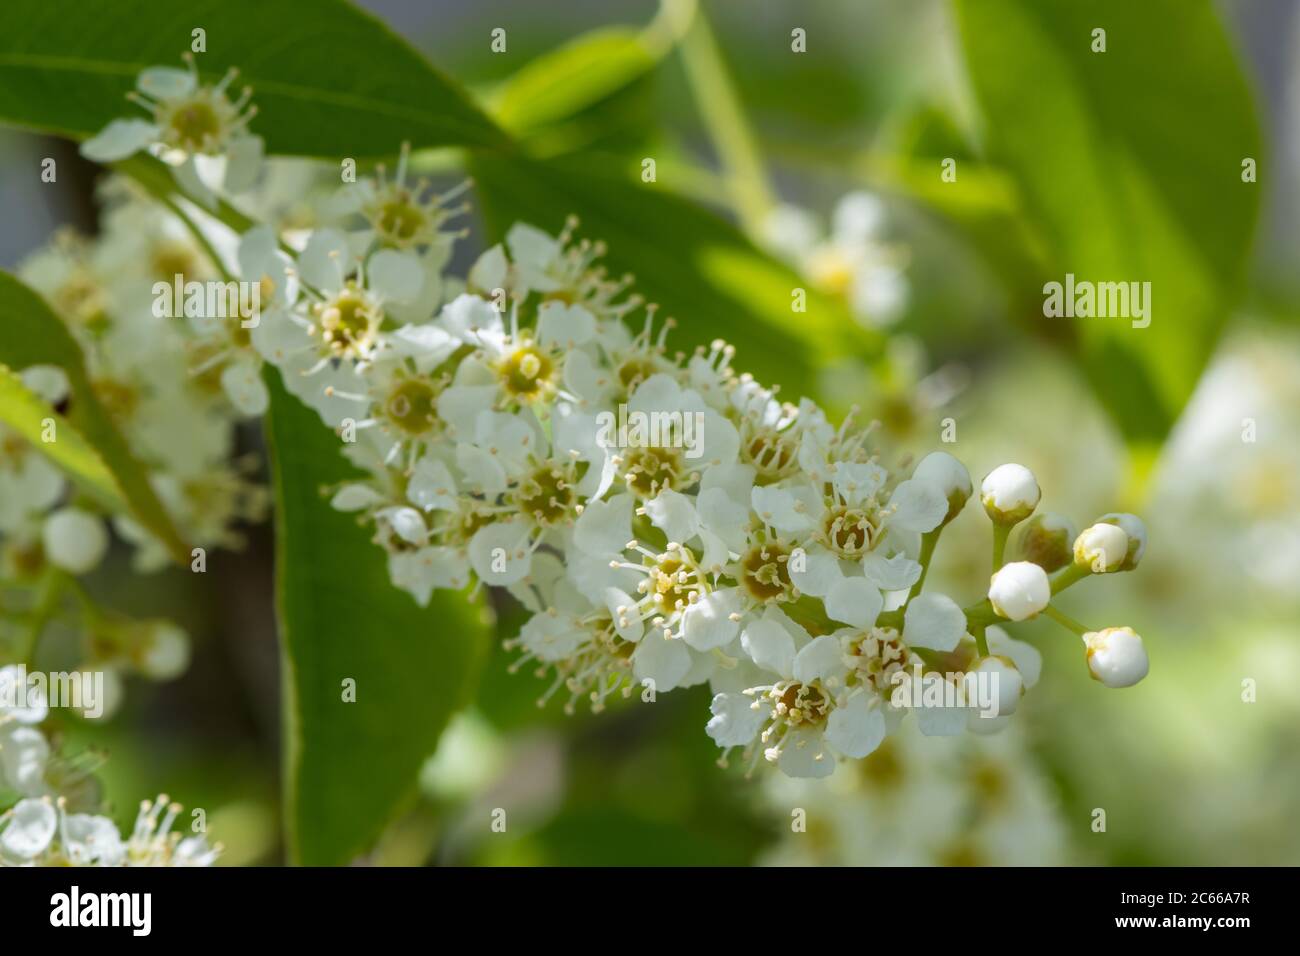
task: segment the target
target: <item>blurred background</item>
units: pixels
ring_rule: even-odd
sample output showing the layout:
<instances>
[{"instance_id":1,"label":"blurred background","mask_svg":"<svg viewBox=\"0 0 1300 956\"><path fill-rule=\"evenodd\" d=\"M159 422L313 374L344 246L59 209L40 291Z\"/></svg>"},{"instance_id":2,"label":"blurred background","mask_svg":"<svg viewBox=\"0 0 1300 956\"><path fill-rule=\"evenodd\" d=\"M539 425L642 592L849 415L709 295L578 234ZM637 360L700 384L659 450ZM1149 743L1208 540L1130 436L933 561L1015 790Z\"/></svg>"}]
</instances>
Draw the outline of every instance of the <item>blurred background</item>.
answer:
<instances>
[{"instance_id":1,"label":"blurred background","mask_svg":"<svg viewBox=\"0 0 1300 956\"><path fill-rule=\"evenodd\" d=\"M1139 572L1084 584L1063 603L1093 627L1129 624L1146 639L1152 672L1138 688L1114 693L1089 680L1076 640L1047 621L1018 628L1045 653L1043 679L1006 735L947 740L903 734L853 770L824 781L752 780L715 766L717 751L703 732L710 694L705 686L667 696L656 707L614 706L600 716L535 706L543 681L506 672L510 657L496 642L473 706L455 719L422 774L420 795L365 862L380 864L1001 864L1300 864L1300 268L1300 5L1290 0L1238 0L1214 4L1262 130L1258 214L1233 303L1203 343L1212 357L1169 429L1125 428L1099 387L1005 270L1007 221L981 230L916 187L913 164L958 156L958 170L978 169L982 122L947 2L708 2L710 59L697 31L657 52L573 119L529 131L538 155L654 156L668 186L734 220L829 291L850 296L880 348L870 360L830 347L813 396L840 411L859 403L895 448L920 454L939 446L961 457L976 479L1004 460L1029 465L1044 488L1044 508L1071 516L1080 528L1105 511L1132 510L1146 519L1151 543ZM109 795L168 794L207 811L209 831L226 845L222 865L273 864L284 860L278 816L279 710L269 527L247 528L248 547L204 576L171 570L140 578L121 560L101 569L92 590L135 614L180 620L195 638L191 669L171 684L135 686L108 727L66 719L66 737L111 754L101 773ZM658 3L625 1L363 2L448 75L491 104L520 67L604 26L667 31ZM95 231L94 173L65 142L0 129L0 266L13 270L62 225ZM971 508L946 534L931 581L955 591L987 573L987 527ZM869 195L872 227L852 281L827 266L842 196ZM725 198L740 160L716 130L738 111L766 190L756 208ZM30 168L46 155L60 159L60 188L31 188ZM459 181L454 155L420 157L439 182ZM521 618L501 602L497 630L510 637ZM483 242L476 223L457 260L470 262ZM508 833L490 831L493 808L511 807ZM792 28L807 30L808 53L791 56ZM507 29L508 55L490 52L489 33ZM937 445L947 419L955 423L955 448ZM806 810L807 832L791 831L795 808ZM702 97L721 65L725 89ZM1183 156L1168 154L1168 175L1176 180ZM1106 810L1105 833L1093 829L1096 808ZM1255 441L1243 441L1243 420L1255 422ZM742 340L735 366L748 367ZM1126 110L1119 97L1101 111Z\"/></svg>"}]
</instances>

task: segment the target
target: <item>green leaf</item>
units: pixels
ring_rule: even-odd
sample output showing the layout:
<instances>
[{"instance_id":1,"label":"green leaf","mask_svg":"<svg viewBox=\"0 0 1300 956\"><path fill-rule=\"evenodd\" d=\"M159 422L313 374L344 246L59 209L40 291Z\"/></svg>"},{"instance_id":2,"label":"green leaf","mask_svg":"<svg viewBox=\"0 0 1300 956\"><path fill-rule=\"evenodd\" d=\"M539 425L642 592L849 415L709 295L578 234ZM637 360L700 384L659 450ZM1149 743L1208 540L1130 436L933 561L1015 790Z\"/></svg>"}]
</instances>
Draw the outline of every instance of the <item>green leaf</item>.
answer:
<instances>
[{"instance_id":1,"label":"green leaf","mask_svg":"<svg viewBox=\"0 0 1300 956\"><path fill-rule=\"evenodd\" d=\"M285 737L285 816L292 860L307 865L342 865L368 850L415 789L420 764L433 752L450 715L469 702L485 653L486 626L481 609L456 592L438 591L427 609L389 583L385 554L351 515L332 510L320 486L356 477L357 473L340 453L340 441L311 410L285 391L277 373L268 368L266 377L272 398L265 425L271 454L275 500L277 601L283 666ZM343 701L343 681L355 680L356 701Z\"/></svg>"},{"instance_id":2,"label":"green leaf","mask_svg":"<svg viewBox=\"0 0 1300 956\"><path fill-rule=\"evenodd\" d=\"M137 459L93 391L80 348L65 325L38 294L7 273L0 271L0 362L17 371L37 364L58 366L66 373L70 388L67 416L73 430L59 430L57 442L83 442L91 447L105 469L112 475L114 495L95 494L104 506L112 509L124 501L136 519L166 545L175 560L185 565L190 559L189 550L150 485L145 468ZM82 449L75 444L66 453L68 460L80 469L70 473L94 495L103 478L87 461ZM33 426L29 421L10 420L22 433L29 434ZM37 447L49 451L48 446L38 442ZM32 413L30 404L21 414Z\"/></svg>"},{"instance_id":3,"label":"green leaf","mask_svg":"<svg viewBox=\"0 0 1300 956\"><path fill-rule=\"evenodd\" d=\"M4 422L69 475L85 491L110 510L126 510L113 477L95 450L81 434L46 402L27 388L19 377L6 366L0 364L0 422ZM45 442L43 435L46 421L53 422L54 441Z\"/></svg>"},{"instance_id":4,"label":"green leaf","mask_svg":"<svg viewBox=\"0 0 1300 956\"><path fill-rule=\"evenodd\" d=\"M1241 182L1242 158L1263 159L1252 97L1212 4L1206 0L1095 0L1087 5L1059 0L956 0L965 57L983 115L989 157L1013 173L1032 224L1047 244L1049 269L1039 280L1064 282L1066 273L1091 282L1151 282L1150 327L1136 328L1125 318L1040 319L1044 322L1072 323L1079 338L1084 370L1102 401L1129 440L1149 450L1163 440L1192 391L1238 293L1259 207L1259 185ZM1092 52L1093 29L1106 29L1106 52Z\"/></svg>"},{"instance_id":5,"label":"green leaf","mask_svg":"<svg viewBox=\"0 0 1300 956\"><path fill-rule=\"evenodd\" d=\"M612 275L634 274L637 291L663 308L659 315L675 317L679 327L668 337L671 350L688 350L721 337L736 345L735 368L751 372L766 385L782 384L787 400L815 394L817 368L848 355L870 355L877 347L877 338L855 323L842 303L807 289L807 312L792 311L792 290L807 287L791 270L760 251L727 221L655 184L644 184L629 177L640 169L617 172L589 158L567 157L563 163L546 163L515 157L478 155L471 162L489 228L498 238L517 219L556 233L572 213L580 217L579 235L606 243L609 252L604 260Z\"/></svg>"},{"instance_id":6,"label":"green leaf","mask_svg":"<svg viewBox=\"0 0 1300 956\"><path fill-rule=\"evenodd\" d=\"M628 86L648 73L659 62L638 31L626 28L610 27L589 32L531 61L510 78L496 97L494 113L500 123L510 131L522 134L559 121L569 119Z\"/></svg>"},{"instance_id":7,"label":"green leaf","mask_svg":"<svg viewBox=\"0 0 1300 956\"><path fill-rule=\"evenodd\" d=\"M91 136L116 117L146 115L124 98L142 69L152 66L181 66L180 54L191 49L193 28L206 30L206 51L195 55L204 79L217 80L232 66L241 70L237 85L251 85L258 112L250 128L264 138L269 153L356 158L393 154L404 139L417 148L444 145L493 145L504 137L460 90L382 23L343 0L316 0L309 4L255 0L194 0L180 8L168 0L121 0L95 5L92 14L81 0L45 0L39 3L0 3L0 121L79 138Z\"/></svg>"}]
</instances>

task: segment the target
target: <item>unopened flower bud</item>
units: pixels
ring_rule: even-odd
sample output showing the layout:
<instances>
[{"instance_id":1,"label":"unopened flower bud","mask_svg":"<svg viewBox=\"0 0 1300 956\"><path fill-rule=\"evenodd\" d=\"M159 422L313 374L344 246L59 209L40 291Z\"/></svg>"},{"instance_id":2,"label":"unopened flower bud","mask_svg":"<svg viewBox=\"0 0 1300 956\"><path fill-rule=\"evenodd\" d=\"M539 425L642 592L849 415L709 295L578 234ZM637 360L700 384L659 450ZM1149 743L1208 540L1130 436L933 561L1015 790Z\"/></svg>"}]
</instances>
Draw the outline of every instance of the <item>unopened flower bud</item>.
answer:
<instances>
[{"instance_id":1,"label":"unopened flower bud","mask_svg":"<svg viewBox=\"0 0 1300 956\"><path fill-rule=\"evenodd\" d=\"M1024 559L1038 565L1050 573L1072 562L1072 547L1078 533L1071 521L1062 515L1046 512L1032 516L1022 527L1019 546L1020 552Z\"/></svg>"},{"instance_id":2,"label":"unopened flower bud","mask_svg":"<svg viewBox=\"0 0 1300 956\"><path fill-rule=\"evenodd\" d=\"M1105 573L1117 571L1127 558L1129 546L1128 536L1118 524L1097 523L1084 530L1077 538L1074 545L1074 559L1076 564L1095 573Z\"/></svg>"},{"instance_id":3,"label":"unopened flower bud","mask_svg":"<svg viewBox=\"0 0 1300 956\"><path fill-rule=\"evenodd\" d=\"M52 564L74 575L87 573L98 565L107 551L109 540L103 521L96 516L79 508L69 506L54 511L47 517L42 530L42 542L46 556Z\"/></svg>"},{"instance_id":4,"label":"unopened flower bud","mask_svg":"<svg viewBox=\"0 0 1300 956\"><path fill-rule=\"evenodd\" d=\"M1130 627L1116 627L1083 634L1086 651L1086 658L1092 677L1108 687L1119 688L1131 686L1142 680L1148 673L1149 661L1142 639Z\"/></svg>"},{"instance_id":5,"label":"unopened flower bud","mask_svg":"<svg viewBox=\"0 0 1300 956\"><path fill-rule=\"evenodd\" d=\"M1147 533L1143 521L1135 515L1127 513L1109 513L1098 519L1098 523L1105 523L1118 525L1128 537L1128 547L1126 557L1117 570L1124 571L1134 570L1140 562L1145 551L1147 540Z\"/></svg>"},{"instance_id":6,"label":"unopened flower bud","mask_svg":"<svg viewBox=\"0 0 1300 956\"><path fill-rule=\"evenodd\" d=\"M1033 513L1040 499L1040 489L1033 474L1022 465L1009 463L998 466L986 476L981 485L981 501L991 520L998 524L1013 525L1023 520Z\"/></svg>"},{"instance_id":7,"label":"unopened flower bud","mask_svg":"<svg viewBox=\"0 0 1300 956\"><path fill-rule=\"evenodd\" d=\"M988 698L981 700L981 704L987 703L988 711L985 716L990 717L1004 717L1014 713L1024 692L1024 683L1019 671L1009 657L995 655L982 658L972 669L973 673L987 675L988 686L991 692Z\"/></svg>"},{"instance_id":8,"label":"unopened flower bud","mask_svg":"<svg viewBox=\"0 0 1300 956\"><path fill-rule=\"evenodd\" d=\"M1006 564L992 576L988 597L995 612L1001 616L1014 621L1020 621L1032 617L1042 611L1051 600L1051 588L1045 570L1033 562L1021 561Z\"/></svg>"},{"instance_id":9,"label":"unopened flower bud","mask_svg":"<svg viewBox=\"0 0 1300 956\"><path fill-rule=\"evenodd\" d=\"M952 521L960 512L971 495L973 488L969 473L965 466L955 457L944 452L933 452L919 462L913 472L912 478L926 481L936 488L948 502L949 508L942 525Z\"/></svg>"}]
</instances>

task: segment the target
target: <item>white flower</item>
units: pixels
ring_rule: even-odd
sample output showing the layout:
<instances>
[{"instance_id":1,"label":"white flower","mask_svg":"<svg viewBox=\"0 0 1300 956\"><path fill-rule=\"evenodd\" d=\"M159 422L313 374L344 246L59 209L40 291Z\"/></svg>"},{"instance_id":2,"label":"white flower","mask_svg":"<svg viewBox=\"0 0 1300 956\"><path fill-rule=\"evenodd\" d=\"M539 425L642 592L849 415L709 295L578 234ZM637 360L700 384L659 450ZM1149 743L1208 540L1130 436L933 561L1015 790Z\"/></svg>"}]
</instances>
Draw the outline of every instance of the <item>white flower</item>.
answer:
<instances>
[{"instance_id":1,"label":"white flower","mask_svg":"<svg viewBox=\"0 0 1300 956\"><path fill-rule=\"evenodd\" d=\"M1130 627L1112 627L1096 632L1089 632L1083 635L1088 666L1092 677L1108 687L1117 688L1129 687L1141 681L1148 673L1149 661L1142 639Z\"/></svg>"},{"instance_id":2,"label":"white flower","mask_svg":"<svg viewBox=\"0 0 1300 956\"><path fill-rule=\"evenodd\" d=\"M170 680L182 674L190 663L190 642L188 634L177 625L165 621L155 623L148 629L143 646L140 651L140 671L154 680Z\"/></svg>"},{"instance_id":3,"label":"white flower","mask_svg":"<svg viewBox=\"0 0 1300 956\"><path fill-rule=\"evenodd\" d=\"M1127 560L1129 552L1129 539L1126 533L1118 524L1098 523L1084 530L1075 541L1074 548L1075 563L1082 567L1088 568L1094 573L1105 573L1119 570L1122 564Z\"/></svg>"},{"instance_id":4,"label":"white flower","mask_svg":"<svg viewBox=\"0 0 1300 956\"><path fill-rule=\"evenodd\" d=\"M995 523L1012 525L1026 518L1034 511L1040 499L1039 487L1032 473L1020 464L1004 464L997 467L984 478L981 487L981 500L986 512Z\"/></svg>"},{"instance_id":5,"label":"white flower","mask_svg":"<svg viewBox=\"0 0 1300 956\"><path fill-rule=\"evenodd\" d=\"M150 112L150 119L116 119L80 147L82 155L96 162L111 163L146 149L174 167L176 179L192 196L214 207L214 191L242 192L252 185L262 162L263 144L262 138L248 134L246 127L257 111L249 102L252 90L245 88L238 99L231 101L226 92L238 72L232 69L215 85L200 84L192 53L184 54L188 70L163 67L146 68L137 76L136 90L128 97Z\"/></svg>"},{"instance_id":6,"label":"white flower","mask_svg":"<svg viewBox=\"0 0 1300 956\"><path fill-rule=\"evenodd\" d=\"M948 502L948 511L943 520L945 524L953 520L965 505L973 490L972 483L968 470L958 459L944 452L933 452L921 460L916 466L912 475L913 480L921 480L933 484Z\"/></svg>"},{"instance_id":7,"label":"white flower","mask_svg":"<svg viewBox=\"0 0 1300 956\"><path fill-rule=\"evenodd\" d=\"M1009 563L1001 568L992 576L988 597L995 612L1014 621L1021 621L1034 616L1046 608L1051 599L1051 588L1045 571L1038 565L1031 562L1022 561Z\"/></svg>"},{"instance_id":8,"label":"white flower","mask_svg":"<svg viewBox=\"0 0 1300 956\"><path fill-rule=\"evenodd\" d=\"M711 708L714 716L707 726L708 733L725 751L737 746L776 765L790 777L824 777L833 772L836 754L857 760L878 748L886 733L885 704L873 687L847 688L848 664L841 638L827 634L812 639L804 629L773 607L762 618L747 625L741 643L764 671L780 676L777 681L748 688L741 693L726 691L715 696Z\"/></svg>"},{"instance_id":9,"label":"white flower","mask_svg":"<svg viewBox=\"0 0 1300 956\"><path fill-rule=\"evenodd\" d=\"M50 562L74 575L84 574L94 569L102 560L108 549L109 537L102 519L77 507L69 506L53 512L47 517L42 532L42 540L46 555Z\"/></svg>"}]
</instances>

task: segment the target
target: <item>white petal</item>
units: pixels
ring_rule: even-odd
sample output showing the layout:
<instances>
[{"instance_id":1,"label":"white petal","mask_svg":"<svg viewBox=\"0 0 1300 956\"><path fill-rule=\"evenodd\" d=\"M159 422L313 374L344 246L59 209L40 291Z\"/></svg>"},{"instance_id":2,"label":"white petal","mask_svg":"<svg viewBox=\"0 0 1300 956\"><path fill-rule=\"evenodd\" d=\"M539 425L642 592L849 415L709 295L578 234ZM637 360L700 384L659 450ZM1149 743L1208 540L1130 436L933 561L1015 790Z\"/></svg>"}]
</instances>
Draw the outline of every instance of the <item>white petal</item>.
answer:
<instances>
[{"instance_id":1,"label":"white petal","mask_svg":"<svg viewBox=\"0 0 1300 956\"><path fill-rule=\"evenodd\" d=\"M468 550L471 564L477 574L485 583L496 586L505 586L519 581L529 573L531 553L526 546L530 530L528 523L521 520L513 520L485 526L476 531L470 542Z\"/></svg>"},{"instance_id":2,"label":"white petal","mask_svg":"<svg viewBox=\"0 0 1300 956\"><path fill-rule=\"evenodd\" d=\"M363 484L355 483L345 485L338 490L331 500L331 507L338 511L349 512L362 510L383 502L385 498L372 488Z\"/></svg>"},{"instance_id":3,"label":"white petal","mask_svg":"<svg viewBox=\"0 0 1300 956\"><path fill-rule=\"evenodd\" d=\"M852 624L860 628L866 628L873 625L883 606L883 598L878 588L864 577L845 577L836 582L830 589L825 598L826 613L834 620Z\"/></svg>"},{"instance_id":4,"label":"white petal","mask_svg":"<svg viewBox=\"0 0 1300 956\"><path fill-rule=\"evenodd\" d=\"M615 587L605 587L604 592L605 604L610 614L617 632L622 639L634 642L639 641L644 633L644 624L635 610L635 601L624 591Z\"/></svg>"},{"instance_id":5,"label":"white petal","mask_svg":"<svg viewBox=\"0 0 1300 956\"><path fill-rule=\"evenodd\" d=\"M911 646L947 652L954 649L966 632L966 619L962 609L950 598L938 592L921 593L909 603L905 612L903 638L904 643Z\"/></svg>"},{"instance_id":6,"label":"white petal","mask_svg":"<svg viewBox=\"0 0 1300 956\"><path fill-rule=\"evenodd\" d=\"M423 546L426 542L428 535L428 531L421 513L413 508L403 506L383 509L377 515L391 527L396 535L405 542L419 546Z\"/></svg>"},{"instance_id":7,"label":"white petal","mask_svg":"<svg viewBox=\"0 0 1300 956\"><path fill-rule=\"evenodd\" d=\"M805 507L803 501L794 488L785 488L777 486L756 486L752 489L751 500L753 509L765 523L780 531L795 534L811 530L814 525L812 518Z\"/></svg>"},{"instance_id":8,"label":"white petal","mask_svg":"<svg viewBox=\"0 0 1300 956\"><path fill-rule=\"evenodd\" d=\"M688 541L698 533L700 522L691 499L685 495L670 489L664 489L652 500L646 502L644 506L646 514L654 525L662 530L670 541L682 543Z\"/></svg>"},{"instance_id":9,"label":"white petal","mask_svg":"<svg viewBox=\"0 0 1300 956\"><path fill-rule=\"evenodd\" d=\"M188 70L171 67L150 67L141 71L137 76L136 89L154 99L176 99L186 96L196 89L195 75Z\"/></svg>"},{"instance_id":10,"label":"white petal","mask_svg":"<svg viewBox=\"0 0 1300 956\"><path fill-rule=\"evenodd\" d=\"M408 302L414 299L423 287L424 275L419 258L413 255L393 249L382 249L374 254L367 265L367 280L369 288L385 299Z\"/></svg>"},{"instance_id":11,"label":"white petal","mask_svg":"<svg viewBox=\"0 0 1300 956\"><path fill-rule=\"evenodd\" d=\"M94 137L84 142L80 149L82 156L95 162L104 163L114 162L132 155L158 139L161 132L157 126L141 119L117 119L112 121Z\"/></svg>"},{"instance_id":12,"label":"white petal","mask_svg":"<svg viewBox=\"0 0 1300 956\"><path fill-rule=\"evenodd\" d=\"M862 758L873 752L885 738L886 724L882 708L874 694L859 692L849 697L847 701L833 711L828 719L826 733L827 742L843 755L855 759Z\"/></svg>"},{"instance_id":13,"label":"white petal","mask_svg":"<svg viewBox=\"0 0 1300 956\"><path fill-rule=\"evenodd\" d=\"M722 647L731 642L739 631L739 622L732 620L731 615L739 610L737 589L725 589L708 594L687 607L682 618L682 637L689 645L697 650L704 651Z\"/></svg>"},{"instance_id":14,"label":"white petal","mask_svg":"<svg viewBox=\"0 0 1300 956\"><path fill-rule=\"evenodd\" d=\"M230 193L242 193L253 186L260 171L264 154L264 144L262 138L257 136L242 136L232 141L227 150L227 164L223 180L223 189Z\"/></svg>"},{"instance_id":15,"label":"white petal","mask_svg":"<svg viewBox=\"0 0 1300 956\"><path fill-rule=\"evenodd\" d=\"M498 244L485 251L472 266L468 274L468 281L471 287L489 293L505 286L507 274L507 263L502 246Z\"/></svg>"},{"instance_id":16,"label":"white petal","mask_svg":"<svg viewBox=\"0 0 1300 956\"><path fill-rule=\"evenodd\" d=\"M676 688L690 670L692 662L690 651L683 641L676 639L666 639L659 633L652 631L639 642L632 658L634 676L639 683L648 680L652 681L656 692L665 692Z\"/></svg>"},{"instance_id":17,"label":"white petal","mask_svg":"<svg viewBox=\"0 0 1300 956\"><path fill-rule=\"evenodd\" d=\"M795 649L793 637L784 627L772 620L764 619L750 621L741 636L742 646L756 665L779 675L789 675L792 671Z\"/></svg>"},{"instance_id":18,"label":"white petal","mask_svg":"<svg viewBox=\"0 0 1300 956\"><path fill-rule=\"evenodd\" d=\"M836 556L821 548L812 548L804 554L802 562L803 569L796 568L794 555L788 572L792 582L804 593L817 597L824 597L829 594L833 587L846 577Z\"/></svg>"},{"instance_id":19,"label":"white petal","mask_svg":"<svg viewBox=\"0 0 1300 956\"><path fill-rule=\"evenodd\" d=\"M591 339L594 334L596 326L595 319L587 309L577 305L567 305L561 302L551 301L542 304L538 311L538 341L545 346L556 345L571 348L584 343Z\"/></svg>"},{"instance_id":20,"label":"white petal","mask_svg":"<svg viewBox=\"0 0 1300 956\"><path fill-rule=\"evenodd\" d=\"M455 481L446 465L426 454L419 461L407 486L407 496L410 501L427 511L435 509L452 510L457 507L458 495Z\"/></svg>"},{"instance_id":21,"label":"white petal","mask_svg":"<svg viewBox=\"0 0 1300 956\"><path fill-rule=\"evenodd\" d=\"M499 458L491 454L486 450L473 445L461 444L456 446L456 466L464 474L466 488L490 496L494 496L503 493L508 485L507 476Z\"/></svg>"},{"instance_id":22,"label":"white petal","mask_svg":"<svg viewBox=\"0 0 1300 956\"><path fill-rule=\"evenodd\" d=\"M823 635L814 639L799 651L793 662L793 676L798 682L805 683L819 679L825 681L840 676L846 669L843 650L838 639L830 635Z\"/></svg>"},{"instance_id":23,"label":"white petal","mask_svg":"<svg viewBox=\"0 0 1300 956\"><path fill-rule=\"evenodd\" d=\"M864 558L862 564L866 578L883 591L895 591L908 589L919 580L922 568L920 564L901 553L886 558L877 553L871 553Z\"/></svg>"},{"instance_id":24,"label":"white petal","mask_svg":"<svg viewBox=\"0 0 1300 956\"><path fill-rule=\"evenodd\" d=\"M818 778L828 776L834 772L835 762L831 754L826 751L821 733L815 730L797 730L787 735L778 760L778 766L783 773L793 778Z\"/></svg>"},{"instance_id":25,"label":"white petal","mask_svg":"<svg viewBox=\"0 0 1300 956\"><path fill-rule=\"evenodd\" d=\"M223 369L220 379L223 391L238 411L244 416L258 416L264 413L269 405L269 395L256 361L236 361L230 363Z\"/></svg>"},{"instance_id":26,"label":"white petal","mask_svg":"<svg viewBox=\"0 0 1300 956\"><path fill-rule=\"evenodd\" d=\"M1020 674L1026 688L1031 688L1036 685L1041 674L1042 658L1038 649L1031 644L1010 637L1001 627L989 626L986 631L986 640L991 654L1008 657L1012 660Z\"/></svg>"},{"instance_id":27,"label":"white petal","mask_svg":"<svg viewBox=\"0 0 1300 956\"><path fill-rule=\"evenodd\" d=\"M543 613L532 616L520 631L520 639L524 646L542 661L555 662L570 657L577 649L584 635L580 626L568 615Z\"/></svg>"},{"instance_id":28,"label":"white petal","mask_svg":"<svg viewBox=\"0 0 1300 956\"><path fill-rule=\"evenodd\" d=\"M574 544L585 553L600 556L613 556L623 552L631 537L632 495L620 494L604 501L590 501L574 525Z\"/></svg>"},{"instance_id":29,"label":"white petal","mask_svg":"<svg viewBox=\"0 0 1300 956\"><path fill-rule=\"evenodd\" d=\"M937 527L946 515L949 507L948 502L933 483L921 480L907 480L897 485L889 503L898 509L889 519L889 524L910 531L927 532Z\"/></svg>"},{"instance_id":30,"label":"white petal","mask_svg":"<svg viewBox=\"0 0 1300 956\"><path fill-rule=\"evenodd\" d=\"M706 725L706 733L722 748L748 745L757 737L766 719L764 712L753 707L753 698L741 693L721 693L714 696L710 706L712 717Z\"/></svg>"},{"instance_id":31,"label":"white petal","mask_svg":"<svg viewBox=\"0 0 1300 956\"><path fill-rule=\"evenodd\" d=\"M343 282L342 277L351 265L349 245L346 236L337 230L325 228L313 232L298 260L298 268L302 278L314 288L324 291L341 289Z\"/></svg>"}]
</instances>

